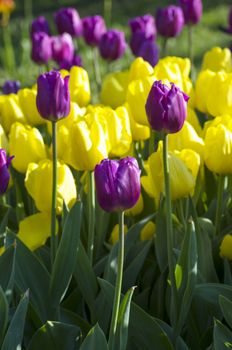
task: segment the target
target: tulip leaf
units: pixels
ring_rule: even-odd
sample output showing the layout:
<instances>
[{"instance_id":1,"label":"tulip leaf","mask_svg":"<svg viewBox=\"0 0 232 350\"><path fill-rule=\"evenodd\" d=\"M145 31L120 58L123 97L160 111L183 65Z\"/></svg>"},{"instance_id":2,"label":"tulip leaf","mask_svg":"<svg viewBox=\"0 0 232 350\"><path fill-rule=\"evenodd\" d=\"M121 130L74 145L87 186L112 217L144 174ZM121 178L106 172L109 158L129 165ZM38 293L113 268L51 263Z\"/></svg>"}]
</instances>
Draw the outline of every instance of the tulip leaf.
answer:
<instances>
[{"instance_id":1,"label":"tulip leaf","mask_svg":"<svg viewBox=\"0 0 232 350\"><path fill-rule=\"evenodd\" d=\"M232 347L232 332L218 320L215 320L214 329L214 333L213 335L214 341L213 345L215 350L220 350L231 349Z\"/></svg>"},{"instance_id":2,"label":"tulip leaf","mask_svg":"<svg viewBox=\"0 0 232 350\"><path fill-rule=\"evenodd\" d=\"M108 350L108 347L105 335L97 323L89 332L87 336L84 340L80 348L80 350Z\"/></svg>"},{"instance_id":3,"label":"tulip leaf","mask_svg":"<svg viewBox=\"0 0 232 350\"><path fill-rule=\"evenodd\" d=\"M77 326L81 329L83 335L86 336L89 331L91 327L89 323L78 315L78 314L71 311L62 307L60 309L60 318L63 324L64 323L65 323Z\"/></svg>"},{"instance_id":4,"label":"tulip leaf","mask_svg":"<svg viewBox=\"0 0 232 350\"><path fill-rule=\"evenodd\" d=\"M1 286L0 287L0 343L1 345L2 341L6 328L8 320L9 307L8 304L5 294Z\"/></svg>"},{"instance_id":5,"label":"tulip leaf","mask_svg":"<svg viewBox=\"0 0 232 350\"><path fill-rule=\"evenodd\" d=\"M162 200L160 206L159 206L156 218L156 224L155 245L155 251L157 259L158 264L161 272L165 271L168 265L167 248L167 234L166 221L166 217L164 207L165 200Z\"/></svg>"},{"instance_id":6,"label":"tulip leaf","mask_svg":"<svg viewBox=\"0 0 232 350\"><path fill-rule=\"evenodd\" d=\"M4 210L6 210L6 212L2 219L1 218L0 229L0 234L4 234L5 232L8 221L9 215L11 211L11 207L4 207ZM2 213L2 209L1 207L1 211Z\"/></svg>"},{"instance_id":7,"label":"tulip leaf","mask_svg":"<svg viewBox=\"0 0 232 350\"><path fill-rule=\"evenodd\" d=\"M10 246L5 250L5 251L0 257L0 284L2 288L5 292L7 300L10 301L11 299L13 286L14 282L15 266L15 261L16 245L14 244Z\"/></svg>"},{"instance_id":8,"label":"tulip leaf","mask_svg":"<svg viewBox=\"0 0 232 350\"><path fill-rule=\"evenodd\" d=\"M81 224L82 206L81 202L77 202L72 208L68 214L65 223L64 228L61 239L55 259L53 267L51 276L50 289L51 302L54 307L58 307L61 301L64 296L69 284L76 265L77 252L79 241Z\"/></svg>"},{"instance_id":9,"label":"tulip leaf","mask_svg":"<svg viewBox=\"0 0 232 350\"><path fill-rule=\"evenodd\" d=\"M8 328L2 345L1 350L14 350L21 349L21 345L23 337L24 327L26 316L27 311L28 307L29 295L28 291L27 291L22 298L13 316L10 324Z\"/></svg>"},{"instance_id":10,"label":"tulip leaf","mask_svg":"<svg viewBox=\"0 0 232 350\"><path fill-rule=\"evenodd\" d=\"M232 328L232 301L231 301L223 296L221 295L219 295L219 303L225 319L229 326Z\"/></svg>"},{"instance_id":11,"label":"tulip leaf","mask_svg":"<svg viewBox=\"0 0 232 350\"><path fill-rule=\"evenodd\" d=\"M31 340L26 350L42 350L40 349L49 350L55 349L64 350L76 350L79 340L80 335L80 331L78 327L64 323L51 321L47 321L34 335Z\"/></svg>"}]
</instances>

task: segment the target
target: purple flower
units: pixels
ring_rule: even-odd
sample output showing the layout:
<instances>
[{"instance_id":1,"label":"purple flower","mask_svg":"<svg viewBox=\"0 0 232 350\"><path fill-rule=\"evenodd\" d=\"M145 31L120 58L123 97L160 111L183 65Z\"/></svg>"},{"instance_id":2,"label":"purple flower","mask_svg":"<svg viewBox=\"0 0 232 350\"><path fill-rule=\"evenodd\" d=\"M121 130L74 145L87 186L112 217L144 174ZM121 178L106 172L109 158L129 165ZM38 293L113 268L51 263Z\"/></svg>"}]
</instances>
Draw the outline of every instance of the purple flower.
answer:
<instances>
[{"instance_id":1,"label":"purple flower","mask_svg":"<svg viewBox=\"0 0 232 350\"><path fill-rule=\"evenodd\" d=\"M158 33L163 36L167 38L172 37L179 35L183 28L184 24L184 17L182 9L177 6L171 5L164 8L159 8L156 13L156 24Z\"/></svg>"},{"instance_id":2,"label":"purple flower","mask_svg":"<svg viewBox=\"0 0 232 350\"><path fill-rule=\"evenodd\" d=\"M92 16L83 18L82 20L83 32L83 36L87 44L93 46L97 46L100 40L102 35L106 32L106 28L104 20L101 16L97 15L96 16Z\"/></svg>"},{"instance_id":3,"label":"purple flower","mask_svg":"<svg viewBox=\"0 0 232 350\"><path fill-rule=\"evenodd\" d=\"M16 94L17 92L20 88L20 82L18 81L10 80L6 80L3 85L2 90L3 94L6 95L13 93Z\"/></svg>"},{"instance_id":4,"label":"purple flower","mask_svg":"<svg viewBox=\"0 0 232 350\"><path fill-rule=\"evenodd\" d=\"M159 51L158 47L154 42L149 40L145 40L141 45L137 55L138 57L142 57L144 60L148 62L154 67L157 63L159 59Z\"/></svg>"},{"instance_id":5,"label":"purple flower","mask_svg":"<svg viewBox=\"0 0 232 350\"><path fill-rule=\"evenodd\" d=\"M202 0L179 0L179 4L183 11L185 22L185 24L196 24L200 21L202 14Z\"/></svg>"},{"instance_id":6,"label":"purple flower","mask_svg":"<svg viewBox=\"0 0 232 350\"><path fill-rule=\"evenodd\" d=\"M76 54L73 57L72 61L71 62L67 61L64 61L60 63L59 69L61 69L70 70L72 66L78 66L82 67L82 61L80 56Z\"/></svg>"},{"instance_id":7,"label":"purple flower","mask_svg":"<svg viewBox=\"0 0 232 350\"><path fill-rule=\"evenodd\" d=\"M148 14L145 15L136 17L130 20L129 21L128 23L130 27L132 35L138 32L142 32L145 34L145 38L148 39L148 38L153 40L156 36L156 29L155 20L153 16Z\"/></svg>"},{"instance_id":8,"label":"purple flower","mask_svg":"<svg viewBox=\"0 0 232 350\"><path fill-rule=\"evenodd\" d=\"M187 102L189 97L185 94L177 87L171 82L171 88L164 84L160 81L155 81L149 93L145 107L148 118L149 123L152 129L157 131L161 131L167 133L175 133L179 131L182 127L186 118L187 114Z\"/></svg>"},{"instance_id":9,"label":"purple flower","mask_svg":"<svg viewBox=\"0 0 232 350\"><path fill-rule=\"evenodd\" d=\"M104 210L109 212L116 211L122 211L131 208L135 205L139 198L141 189L140 184L140 170L136 159L132 157L127 157L120 160L116 160L104 159L100 164L96 165L94 173L95 179L97 198L100 205Z\"/></svg>"},{"instance_id":10,"label":"purple flower","mask_svg":"<svg viewBox=\"0 0 232 350\"><path fill-rule=\"evenodd\" d=\"M115 60L121 57L124 53L127 45L126 44L124 32L118 30L112 29L110 29L102 35L102 36L99 43L99 48L101 56L105 59L111 60Z\"/></svg>"},{"instance_id":11,"label":"purple flower","mask_svg":"<svg viewBox=\"0 0 232 350\"><path fill-rule=\"evenodd\" d=\"M39 16L31 22L30 33L31 38L32 38L34 34L39 32L43 32L49 35L50 35L50 32L49 25L45 17L43 16Z\"/></svg>"},{"instance_id":12,"label":"purple flower","mask_svg":"<svg viewBox=\"0 0 232 350\"><path fill-rule=\"evenodd\" d=\"M77 37L81 35L82 33L82 23L79 15L76 9L74 8L62 8L56 12L54 16L56 24L59 34L68 33L72 36L76 36Z\"/></svg>"},{"instance_id":13,"label":"purple flower","mask_svg":"<svg viewBox=\"0 0 232 350\"><path fill-rule=\"evenodd\" d=\"M66 33L63 34L59 36L55 36L51 37L52 45L52 58L59 64L62 62L66 61L67 62L71 62L73 58L74 54L74 50L75 50L72 38L70 34Z\"/></svg>"},{"instance_id":14,"label":"purple flower","mask_svg":"<svg viewBox=\"0 0 232 350\"><path fill-rule=\"evenodd\" d=\"M31 57L34 62L38 64L47 64L47 62L51 59L52 55L52 51L51 40L50 36L43 32L38 32L33 35L32 40L32 46Z\"/></svg>"},{"instance_id":15,"label":"purple flower","mask_svg":"<svg viewBox=\"0 0 232 350\"><path fill-rule=\"evenodd\" d=\"M38 77L37 82L37 91L36 102L37 108L41 116L46 119L55 122L62 118L66 117L70 111L70 96L68 84L69 82L69 76L67 76L63 79L61 75L58 71L53 71L42 74Z\"/></svg>"},{"instance_id":16,"label":"purple flower","mask_svg":"<svg viewBox=\"0 0 232 350\"><path fill-rule=\"evenodd\" d=\"M6 192L9 182L10 178L10 174L8 168L11 162L14 157L7 157L6 152L4 149L0 149L0 194L2 195Z\"/></svg>"}]
</instances>

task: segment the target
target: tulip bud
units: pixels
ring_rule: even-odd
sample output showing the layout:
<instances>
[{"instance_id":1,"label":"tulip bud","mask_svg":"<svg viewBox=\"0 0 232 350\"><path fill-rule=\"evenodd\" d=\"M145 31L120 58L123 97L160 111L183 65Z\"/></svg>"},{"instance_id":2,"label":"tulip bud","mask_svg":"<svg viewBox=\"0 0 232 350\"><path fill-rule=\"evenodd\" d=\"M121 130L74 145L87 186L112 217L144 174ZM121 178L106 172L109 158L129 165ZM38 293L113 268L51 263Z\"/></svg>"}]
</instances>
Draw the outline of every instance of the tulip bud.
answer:
<instances>
[{"instance_id":1,"label":"tulip bud","mask_svg":"<svg viewBox=\"0 0 232 350\"><path fill-rule=\"evenodd\" d=\"M101 38L99 44L99 48L101 56L105 59L111 60L115 60L119 58L124 54L126 47L126 43L125 39L124 32L113 29L111 29L104 33Z\"/></svg>"},{"instance_id":2,"label":"tulip bud","mask_svg":"<svg viewBox=\"0 0 232 350\"><path fill-rule=\"evenodd\" d=\"M36 18L31 22L30 33L31 39L35 33L42 32L47 34L50 35L50 32L49 25L45 17L43 16L38 16L40 17Z\"/></svg>"},{"instance_id":3,"label":"tulip bud","mask_svg":"<svg viewBox=\"0 0 232 350\"><path fill-rule=\"evenodd\" d=\"M20 82L18 81L10 80L6 80L3 85L2 90L3 94L6 95L13 93L16 94L17 92L20 88Z\"/></svg>"},{"instance_id":4,"label":"tulip bud","mask_svg":"<svg viewBox=\"0 0 232 350\"><path fill-rule=\"evenodd\" d=\"M106 28L104 20L101 16L97 15L95 16L86 17L82 19L83 31L83 36L85 40L85 42L89 45L94 46L98 45L102 35L106 32Z\"/></svg>"},{"instance_id":5,"label":"tulip bud","mask_svg":"<svg viewBox=\"0 0 232 350\"><path fill-rule=\"evenodd\" d=\"M160 81L155 81L149 93L145 107L148 118L151 128L157 131L162 131L166 133L175 133L179 131L182 127L186 118L187 114L187 102L189 98L188 96L184 94L181 90L172 83L171 84L171 88L164 84Z\"/></svg>"},{"instance_id":6,"label":"tulip bud","mask_svg":"<svg viewBox=\"0 0 232 350\"><path fill-rule=\"evenodd\" d=\"M140 47L144 40L148 40L152 42L155 39L156 35L156 30L155 21L153 16L146 14L148 15L140 16L136 17L130 20L129 19L129 24L131 31L132 34L130 42L130 46L132 51L135 56L138 56L138 51Z\"/></svg>"},{"instance_id":7,"label":"tulip bud","mask_svg":"<svg viewBox=\"0 0 232 350\"><path fill-rule=\"evenodd\" d=\"M171 5L164 8L159 8L156 13L156 20L157 30L159 34L167 38L172 37L179 35L183 28L184 24L184 17L182 9L177 6Z\"/></svg>"},{"instance_id":8,"label":"tulip bud","mask_svg":"<svg viewBox=\"0 0 232 350\"><path fill-rule=\"evenodd\" d=\"M31 57L34 62L38 64L47 64L47 62L51 59L52 55L52 51L51 40L49 36L45 33L43 32L38 32L33 35L32 40L32 46Z\"/></svg>"},{"instance_id":9,"label":"tulip bud","mask_svg":"<svg viewBox=\"0 0 232 350\"><path fill-rule=\"evenodd\" d=\"M78 13L76 9L74 8L62 8L56 12L54 17L59 34L67 33L71 35L71 36L75 36L77 37L81 35L82 33L82 23Z\"/></svg>"},{"instance_id":10,"label":"tulip bud","mask_svg":"<svg viewBox=\"0 0 232 350\"><path fill-rule=\"evenodd\" d=\"M120 160L116 160L104 159L101 163L96 166L94 171L95 177L96 190L98 201L100 205L104 210L109 212L125 210L131 208L135 205L139 198L141 189L140 186L140 170L136 159L131 157L127 157Z\"/></svg>"},{"instance_id":11,"label":"tulip bud","mask_svg":"<svg viewBox=\"0 0 232 350\"><path fill-rule=\"evenodd\" d=\"M69 80L69 76L67 76L63 79L60 73L56 71L52 71L40 75L37 81L38 88L36 100L37 107L39 112L42 117L51 121L56 121L67 116L70 111L70 95L68 85Z\"/></svg>"},{"instance_id":12,"label":"tulip bud","mask_svg":"<svg viewBox=\"0 0 232 350\"><path fill-rule=\"evenodd\" d=\"M7 157L6 152L4 149L0 149L0 195L2 195L6 192L9 182L10 178L10 174L8 168L13 158L13 156L11 157Z\"/></svg>"},{"instance_id":13,"label":"tulip bud","mask_svg":"<svg viewBox=\"0 0 232 350\"><path fill-rule=\"evenodd\" d=\"M222 258L226 258L230 260L232 260L232 235L230 234L226 234L223 239L220 246L220 255Z\"/></svg>"},{"instance_id":14,"label":"tulip bud","mask_svg":"<svg viewBox=\"0 0 232 350\"><path fill-rule=\"evenodd\" d=\"M74 54L74 50L75 50L72 38L69 33L65 33L59 36L55 36L51 37L52 57L55 61L59 64L65 61L70 63L73 59Z\"/></svg>"},{"instance_id":15,"label":"tulip bud","mask_svg":"<svg viewBox=\"0 0 232 350\"><path fill-rule=\"evenodd\" d=\"M184 15L185 23L186 24L192 24L192 25L196 24L200 21L202 14L202 1L200 0L179 0L179 4L182 9Z\"/></svg>"},{"instance_id":16,"label":"tulip bud","mask_svg":"<svg viewBox=\"0 0 232 350\"><path fill-rule=\"evenodd\" d=\"M149 40L145 40L140 47L140 48L138 51L138 52L137 56L141 57L150 64L150 65L154 67L157 63L159 58L159 51L158 47L154 42Z\"/></svg>"}]
</instances>

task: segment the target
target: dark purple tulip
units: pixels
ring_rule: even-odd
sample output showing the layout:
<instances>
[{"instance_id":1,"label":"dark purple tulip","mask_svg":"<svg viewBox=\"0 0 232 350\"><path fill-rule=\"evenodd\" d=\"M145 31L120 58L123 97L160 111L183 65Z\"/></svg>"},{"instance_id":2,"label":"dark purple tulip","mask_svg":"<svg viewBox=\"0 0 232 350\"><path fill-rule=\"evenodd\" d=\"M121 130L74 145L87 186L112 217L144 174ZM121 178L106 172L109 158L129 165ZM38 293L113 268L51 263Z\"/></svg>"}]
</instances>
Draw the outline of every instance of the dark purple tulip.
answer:
<instances>
[{"instance_id":1,"label":"dark purple tulip","mask_svg":"<svg viewBox=\"0 0 232 350\"><path fill-rule=\"evenodd\" d=\"M61 75L58 71L51 71L40 75L37 80L37 91L36 102L37 108L41 116L45 119L56 122L60 119L65 117L69 114L70 110L70 96L68 84L69 82L69 76L67 76L63 79Z\"/></svg>"},{"instance_id":2,"label":"dark purple tulip","mask_svg":"<svg viewBox=\"0 0 232 350\"><path fill-rule=\"evenodd\" d=\"M156 35L156 29L155 20L153 16L148 14L145 15L136 17L130 20L129 21L128 23L130 27L132 35L136 33L137 32L142 32L145 34L145 38L148 39L155 39Z\"/></svg>"},{"instance_id":3,"label":"dark purple tulip","mask_svg":"<svg viewBox=\"0 0 232 350\"><path fill-rule=\"evenodd\" d=\"M185 24L197 24L200 20L202 16L202 0L179 0L179 4L183 11L185 22Z\"/></svg>"},{"instance_id":4,"label":"dark purple tulip","mask_svg":"<svg viewBox=\"0 0 232 350\"><path fill-rule=\"evenodd\" d=\"M31 38L32 38L34 34L39 32L43 32L49 35L50 35L50 32L49 25L45 17L43 16L39 16L31 22L30 33Z\"/></svg>"},{"instance_id":5,"label":"dark purple tulip","mask_svg":"<svg viewBox=\"0 0 232 350\"><path fill-rule=\"evenodd\" d=\"M78 66L82 67L83 66L82 63L81 57L79 55L75 54L73 57L72 61L71 62L65 61L61 62L59 68L60 69L70 70L72 66Z\"/></svg>"},{"instance_id":6,"label":"dark purple tulip","mask_svg":"<svg viewBox=\"0 0 232 350\"><path fill-rule=\"evenodd\" d=\"M124 32L118 30L112 29L110 29L102 35L102 36L99 43L99 48L101 56L105 59L110 60L115 60L121 57L124 53L127 45L126 44Z\"/></svg>"},{"instance_id":7,"label":"dark purple tulip","mask_svg":"<svg viewBox=\"0 0 232 350\"><path fill-rule=\"evenodd\" d=\"M138 31L133 34L132 35L130 41L130 46L132 53L136 56L138 56L138 51L139 53L140 48L144 41L148 41L153 42L153 38L146 38L146 34L143 32Z\"/></svg>"},{"instance_id":8,"label":"dark purple tulip","mask_svg":"<svg viewBox=\"0 0 232 350\"><path fill-rule=\"evenodd\" d=\"M10 174L8 168L13 158L13 156L11 157L7 157L6 152L4 149L0 149L0 195L2 195L6 192L9 182L10 178Z\"/></svg>"},{"instance_id":9,"label":"dark purple tulip","mask_svg":"<svg viewBox=\"0 0 232 350\"><path fill-rule=\"evenodd\" d=\"M43 32L38 32L33 35L32 40L32 46L31 57L34 62L38 64L47 64L47 62L51 59L52 55L52 51L51 40L50 36Z\"/></svg>"},{"instance_id":10,"label":"dark purple tulip","mask_svg":"<svg viewBox=\"0 0 232 350\"><path fill-rule=\"evenodd\" d=\"M101 16L97 15L96 16L92 16L83 18L82 20L83 32L83 36L87 44L93 46L97 46L100 40L102 35L106 32L106 28L104 20Z\"/></svg>"},{"instance_id":11,"label":"dark purple tulip","mask_svg":"<svg viewBox=\"0 0 232 350\"><path fill-rule=\"evenodd\" d=\"M158 33L166 38L173 37L177 36L182 31L184 24L184 17L182 9L177 6L171 5L164 8L159 8L156 13L156 25Z\"/></svg>"},{"instance_id":12,"label":"dark purple tulip","mask_svg":"<svg viewBox=\"0 0 232 350\"><path fill-rule=\"evenodd\" d=\"M55 36L51 37L52 47L52 58L59 64L65 61L67 62L71 62L73 58L74 54L74 50L75 50L72 38L70 34L66 33L63 34L59 36Z\"/></svg>"},{"instance_id":13,"label":"dark purple tulip","mask_svg":"<svg viewBox=\"0 0 232 350\"><path fill-rule=\"evenodd\" d=\"M149 93L145 107L148 118L149 123L152 129L158 131L162 131L166 133L175 133L179 131L182 127L186 118L187 114L187 102L189 97L185 94L177 87L171 82L171 88L164 84L160 81L155 81Z\"/></svg>"},{"instance_id":14,"label":"dark purple tulip","mask_svg":"<svg viewBox=\"0 0 232 350\"><path fill-rule=\"evenodd\" d=\"M81 35L82 33L82 23L79 15L76 9L74 8L62 8L56 12L54 16L57 28L59 34L68 33L72 36L76 36L77 37Z\"/></svg>"},{"instance_id":15,"label":"dark purple tulip","mask_svg":"<svg viewBox=\"0 0 232 350\"><path fill-rule=\"evenodd\" d=\"M157 63L159 59L159 51L158 47L154 42L149 40L145 40L140 47L139 51L138 52L138 57L142 57L144 60L148 62L154 67Z\"/></svg>"},{"instance_id":16,"label":"dark purple tulip","mask_svg":"<svg viewBox=\"0 0 232 350\"><path fill-rule=\"evenodd\" d=\"M10 80L6 80L3 85L2 90L3 94L6 95L13 93L16 94L17 92L20 88L20 82L18 81Z\"/></svg>"},{"instance_id":17,"label":"dark purple tulip","mask_svg":"<svg viewBox=\"0 0 232 350\"><path fill-rule=\"evenodd\" d=\"M109 212L118 211L123 211L127 209L131 208L135 205L139 198L141 189L140 184L140 170L136 159L132 157L127 157L120 160L114 160L106 159L102 160L100 164L96 165L94 173L95 179L97 198L100 205L104 210Z\"/></svg>"}]
</instances>

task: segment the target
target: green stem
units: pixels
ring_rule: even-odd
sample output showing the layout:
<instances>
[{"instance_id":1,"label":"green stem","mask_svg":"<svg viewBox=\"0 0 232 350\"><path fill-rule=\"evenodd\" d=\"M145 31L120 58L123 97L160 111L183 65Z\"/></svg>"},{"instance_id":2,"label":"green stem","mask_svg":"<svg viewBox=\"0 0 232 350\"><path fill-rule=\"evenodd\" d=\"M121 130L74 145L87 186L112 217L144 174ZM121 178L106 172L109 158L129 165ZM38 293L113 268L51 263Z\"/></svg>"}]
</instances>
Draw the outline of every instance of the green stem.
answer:
<instances>
[{"instance_id":1,"label":"green stem","mask_svg":"<svg viewBox=\"0 0 232 350\"><path fill-rule=\"evenodd\" d=\"M91 264L92 266L93 258L94 242L95 232L94 227L95 229L95 193L94 176L94 172L89 170L88 175L89 186L88 191L88 217L89 215L88 222L88 238L87 253Z\"/></svg>"},{"instance_id":2,"label":"green stem","mask_svg":"<svg viewBox=\"0 0 232 350\"><path fill-rule=\"evenodd\" d=\"M223 193L225 181L225 176L221 174L222 175L219 175L218 185L217 194L217 203L215 221L215 230L217 236L220 232L220 226L222 211Z\"/></svg>"},{"instance_id":3,"label":"green stem","mask_svg":"<svg viewBox=\"0 0 232 350\"><path fill-rule=\"evenodd\" d=\"M8 24L6 27L3 27L3 31L4 49L4 63L5 69L9 71L10 73L14 73L15 67L15 56L13 47L12 42L11 36L10 27Z\"/></svg>"},{"instance_id":4,"label":"green stem","mask_svg":"<svg viewBox=\"0 0 232 350\"><path fill-rule=\"evenodd\" d=\"M172 214L171 199L170 186L169 173L168 150L168 135L164 133L163 142L163 166L164 172L165 194L166 211L167 219L166 217L167 227L167 245L168 261L169 271L171 286L171 290L173 310L173 314L174 318L173 323L176 324L178 312L178 299L176 283L175 276L175 264L173 254L173 235Z\"/></svg>"},{"instance_id":5,"label":"green stem","mask_svg":"<svg viewBox=\"0 0 232 350\"><path fill-rule=\"evenodd\" d=\"M57 127L56 122L52 121L52 156L53 168L52 166L53 171L52 178L52 199L51 220L51 265L54 262L58 245L56 233L56 210L57 190L57 148L56 141L57 131Z\"/></svg>"},{"instance_id":6,"label":"green stem","mask_svg":"<svg viewBox=\"0 0 232 350\"><path fill-rule=\"evenodd\" d=\"M108 28L111 24L112 8L112 0L104 0L104 18L107 25Z\"/></svg>"},{"instance_id":7,"label":"green stem","mask_svg":"<svg viewBox=\"0 0 232 350\"><path fill-rule=\"evenodd\" d=\"M168 38L163 38L162 49L162 55L160 56L165 57L167 54L167 50L168 42Z\"/></svg>"},{"instance_id":8,"label":"green stem","mask_svg":"<svg viewBox=\"0 0 232 350\"><path fill-rule=\"evenodd\" d=\"M120 210L119 215L119 233L118 254L118 266L116 284L114 299L113 309L109 336L109 350L113 350L114 348L115 338L117 325L120 302L123 274L124 252L124 212Z\"/></svg>"},{"instance_id":9,"label":"green stem","mask_svg":"<svg viewBox=\"0 0 232 350\"><path fill-rule=\"evenodd\" d=\"M93 67L94 71L95 79L97 86L99 92L101 85L101 75L99 62L99 58L98 51L97 47L93 47L92 50L92 55Z\"/></svg>"},{"instance_id":10,"label":"green stem","mask_svg":"<svg viewBox=\"0 0 232 350\"><path fill-rule=\"evenodd\" d=\"M193 27L194 26L190 25L188 27L188 44L189 58L191 62L191 77L192 79L193 71L194 64L193 47Z\"/></svg>"}]
</instances>

